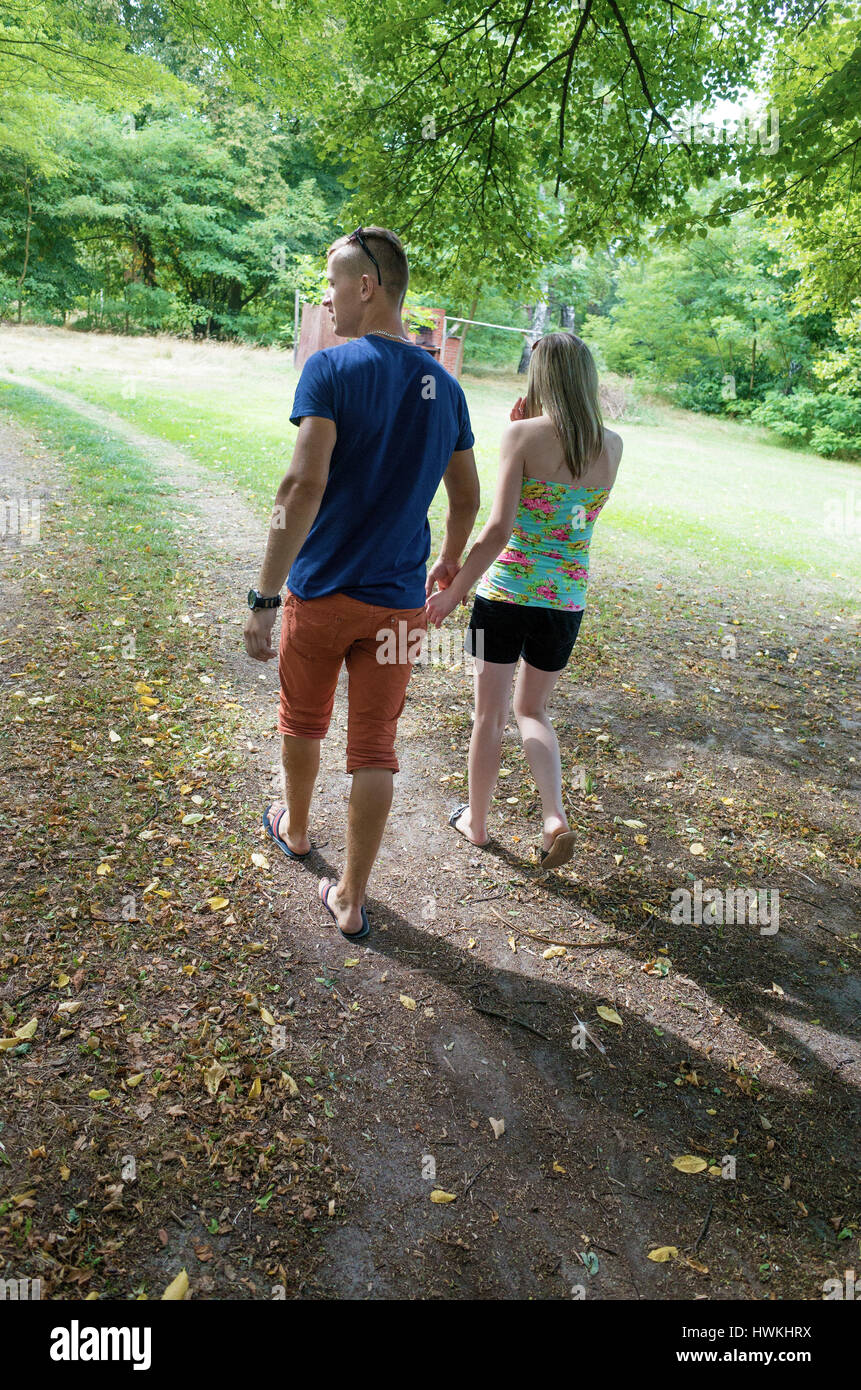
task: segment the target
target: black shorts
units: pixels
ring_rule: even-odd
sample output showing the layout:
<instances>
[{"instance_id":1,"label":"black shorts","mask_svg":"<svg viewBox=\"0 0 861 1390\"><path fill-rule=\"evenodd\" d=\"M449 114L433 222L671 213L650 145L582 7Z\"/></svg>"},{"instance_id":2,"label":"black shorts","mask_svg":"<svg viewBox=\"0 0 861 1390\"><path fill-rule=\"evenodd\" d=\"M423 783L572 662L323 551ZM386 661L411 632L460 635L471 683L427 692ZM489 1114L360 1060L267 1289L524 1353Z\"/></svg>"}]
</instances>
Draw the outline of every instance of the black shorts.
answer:
<instances>
[{"instance_id":1,"label":"black shorts","mask_svg":"<svg viewBox=\"0 0 861 1390\"><path fill-rule=\"evenodd\" d=\"M567 665L582 621L583 611L569 611L486 599L480 595L475 598L469 625L464 642L464 649L468 654L495 664L514 664L521 657L534 668L547 672L560 671Z\"/></svg>"}]
</instances>

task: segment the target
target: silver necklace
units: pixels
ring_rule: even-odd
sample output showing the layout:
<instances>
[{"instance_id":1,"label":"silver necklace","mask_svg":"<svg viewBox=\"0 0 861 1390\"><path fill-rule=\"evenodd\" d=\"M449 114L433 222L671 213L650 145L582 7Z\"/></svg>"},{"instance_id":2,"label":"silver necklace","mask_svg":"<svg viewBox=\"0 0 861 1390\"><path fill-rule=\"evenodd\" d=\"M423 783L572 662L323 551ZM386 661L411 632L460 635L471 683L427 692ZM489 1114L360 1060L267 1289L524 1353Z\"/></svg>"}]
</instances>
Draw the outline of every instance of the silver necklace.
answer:
<instances>
[{"instance_id":1,"label":"silver necklace","mask_svg":"<svg viewBox=\"0 0 861 1390\"><path fill-rule=\"evenodd\" d=\"M383 330L369 330L368 332L380 336L384 336L393 340L409 343L409 339L402 336L394 335Z\"/></svg>"}]
</instances>

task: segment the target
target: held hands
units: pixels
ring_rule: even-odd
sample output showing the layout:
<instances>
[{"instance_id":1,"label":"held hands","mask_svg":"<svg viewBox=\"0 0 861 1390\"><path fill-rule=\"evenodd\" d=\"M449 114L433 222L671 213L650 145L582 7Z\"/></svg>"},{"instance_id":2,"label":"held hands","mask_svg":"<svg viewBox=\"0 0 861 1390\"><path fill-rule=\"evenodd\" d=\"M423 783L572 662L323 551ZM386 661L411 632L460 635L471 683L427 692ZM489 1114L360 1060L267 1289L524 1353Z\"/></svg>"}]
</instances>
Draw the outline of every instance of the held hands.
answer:
<instances>
[{"instance_id":1,"label":"held hands","mask_svg":"<svg viewBox=\"0 0 861 1390\"><path fill-rule=\"evenodd\" d=\"M434 564L428 573L426 583L426 597L430 597L434 590L434 586L438 585L440 590L447 589L461 568L457 561L446 561L440 557Z\"/></svg>"},{"instance_id":2,"label":"held hands","mask_svg":"<svg viewBox=\"0 0 861 1390\"><path fill-rule=\"evenodd\" d=\"M272 644L272 633L278 610L274 608L266 609L258 608L248 612L243 632L247 654L253 659L265 662L276 657L277 653Z\"/></svg>"},{"instance_id":3,"label":"held hands","mask_svg":"<svg viewBox=\"0 0 861 1390\"><path fill-rule=\"evenodd\" d=\"M454 610L461 600L452 594L450 586L429 596L426 602L426 610L429 623L438 629L443 622Z\"/></svg>"}]
</instances>

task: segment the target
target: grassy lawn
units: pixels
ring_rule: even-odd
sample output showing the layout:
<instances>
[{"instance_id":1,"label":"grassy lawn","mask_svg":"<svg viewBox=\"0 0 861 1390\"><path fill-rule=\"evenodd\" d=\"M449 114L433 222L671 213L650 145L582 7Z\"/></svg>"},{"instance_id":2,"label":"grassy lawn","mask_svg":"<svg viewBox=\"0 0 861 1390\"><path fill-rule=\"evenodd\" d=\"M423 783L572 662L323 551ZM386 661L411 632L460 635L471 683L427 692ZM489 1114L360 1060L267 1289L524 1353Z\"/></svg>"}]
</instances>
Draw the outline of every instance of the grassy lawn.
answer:
<instances>
[{"instance_id":1,"label":"grassy lawn","mask_svg":"<svg viewBox=\"0 0 861 1390\"><path fill-rule=\"evenodd\" d=\"M780 590L785 603L811 592L840 606L852 603L858 587L858 546L851 524L829 529L829 507L851 517L858 486L858 466L783 448L761 429L658 406L644 418L619 423L627 447L616 490L596 536L595 555L635 583L646 573L650 583L685 579L735 592ZM289 459L296 433L287 418L297 377L289 355L261 350L149 340L98 338L46 330L4 330L0 335L0 367L39 377L117 412L141 428L187 449L198 461L235 482L264 513ZM482 519L492 496L500 436L524 379L512 376L463 378L476 436L476 451L483 488ZM440 489L431 516L435 537L440 534L445 493Z\"/></svg>"}]
</instances>

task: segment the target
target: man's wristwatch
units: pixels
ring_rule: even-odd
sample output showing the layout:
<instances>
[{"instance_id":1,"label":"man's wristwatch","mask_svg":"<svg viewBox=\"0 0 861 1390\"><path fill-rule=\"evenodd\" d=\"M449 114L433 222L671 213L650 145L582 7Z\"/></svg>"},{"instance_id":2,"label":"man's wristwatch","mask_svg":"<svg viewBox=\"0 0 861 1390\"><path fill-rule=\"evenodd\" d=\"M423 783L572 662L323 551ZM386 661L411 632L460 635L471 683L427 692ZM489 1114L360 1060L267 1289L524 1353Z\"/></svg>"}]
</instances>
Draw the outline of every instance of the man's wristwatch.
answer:
<instances>
[{"instance_id":1,"label":"man's wristwatch","mask_svg":"<svg viewBox=\"0 0 861 1390\"><path fill-rule=\"evenodd\" d=\"M273 596L264 596L258 590L251 588L248 593L247 600L249 608L253 610L262 609L270 609L280 607L282 602L281 595L277 594Z\"/></svg>"}]
</instances>

